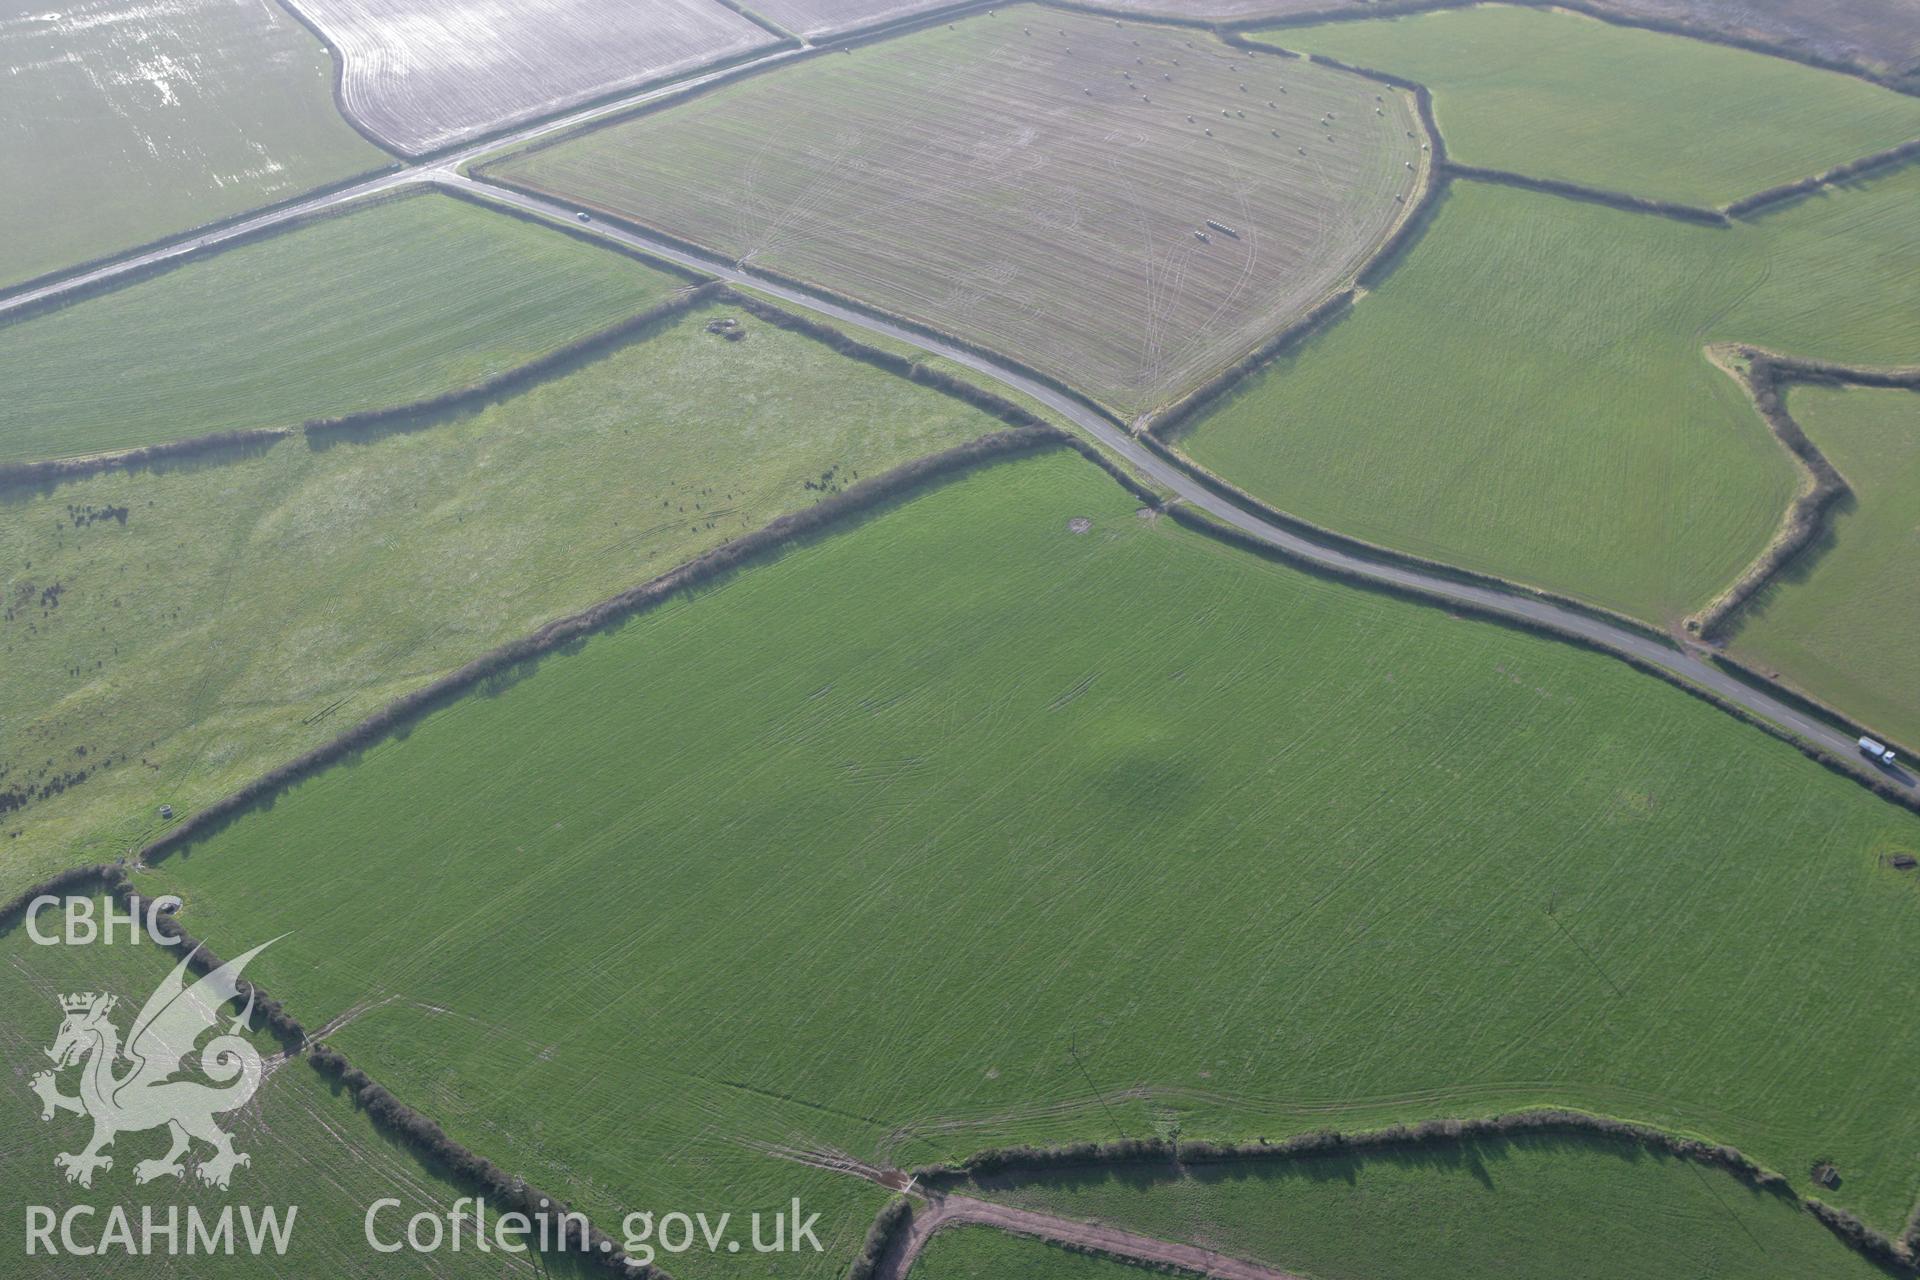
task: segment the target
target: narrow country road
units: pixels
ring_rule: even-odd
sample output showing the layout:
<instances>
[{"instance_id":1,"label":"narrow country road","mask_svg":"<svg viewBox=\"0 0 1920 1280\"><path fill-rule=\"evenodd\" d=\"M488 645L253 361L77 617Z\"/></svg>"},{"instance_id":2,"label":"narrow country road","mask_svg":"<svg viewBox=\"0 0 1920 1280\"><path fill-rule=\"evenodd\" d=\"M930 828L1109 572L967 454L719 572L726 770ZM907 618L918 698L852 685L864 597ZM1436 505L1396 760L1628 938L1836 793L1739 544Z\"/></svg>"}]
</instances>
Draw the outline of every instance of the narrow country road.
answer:
<instances>
[{"instance_id":1,"label":"narrow country road","mask_svg":"<svg viewBox=\"0 0 1920 1280\"><path fill-rule=\"evenodd\" d=\"M1154 1265L1171 1266L1218 1280L1303 1280L1293 1273L1186 1244L1175 1243L1106 1226L959 1196L932 1196L923 1208L917 1208L903 1245L892 1253L875 1272L876 1280L905 1280L929 1240L941 1229L970 1223L1106 1253Z\"/></svg>"},{"instance_id":2,"label":"narrow country road","mask_svg":"<svg viewBox=\"0 0 1920 1280\"><path fill-rule=\"evenodd\" d=\"M607 239L813 311L966 366L1047 407L1085 433L1151 483L1173 493L1189 505L1293 557L1371 581L1575 635L1605 651L1654 665L1774 724L1837 759L1852 763L1857 755L1855 739L1701 659L1640 632L1544 599L1462 582L1347 551L1281 527L1211 491L1182 469L1144 447L1122 426L1090 406L1000 362L794 286L769 280L735 264L692 253L628 228L598 221L576 225ZM444 166L434 179L505 205L564 221L574 219L575 207L469 178ZM1889 784L1920 800L1920 779L1903 767L1878 771Z\"/></svg>"},{"instance_id":3,"label":"narrow country road","mask_svg":"<svg viewBox=\"0 0 1920 1280\"><path fill-rule=\"evenodd\" d=\"M775 64L811 50L810 45L799 49L783 49L748 61L643 90L619 99L536 122L491 139L482 140L374 175L361 182L161 244L155 248L0 296L0 317L67 292L85 289L282 224L377 194L436 179L441 172L478 159L497 150L518 146L587 122L620 113L635 106L692 90L717 78L737 74L746 69Z\"/></svg>"},{"instance_id":4,"label":"narrow country road","mask_svg":"<svg viewBox=\"0 0 1920 1280\"><path fill-rule=\"evenodd\" d=\"M650 236L600 221L576 223L574 207L472 179L457 170L472 160L658 99L690 91L714 79L805 54L806 49L791 49L571 113L384 173L354 186L277 209L149 251L0 298L0 317L35 303L205 250L255 231L411 184L440 184L559 221L713 277L744 286L961 364L1045 405L1150 481L1197 509L1288 555L1371 581L1518 620L1550 626L1614 654L1652 664L1774 724L1836 759L1861 768L1853 738L1690 654L1635 630L1535 597L1462 582L1344 550L1281 527L1206 488L1185 471L1146 449L1122 426L1084 402L1064 394L1006 364L793 286L767 280L733 263L689 252ZM1920 778L1904 767L1879 770L1885 782L1920 800Z\"/></svg>"}]
</instances>

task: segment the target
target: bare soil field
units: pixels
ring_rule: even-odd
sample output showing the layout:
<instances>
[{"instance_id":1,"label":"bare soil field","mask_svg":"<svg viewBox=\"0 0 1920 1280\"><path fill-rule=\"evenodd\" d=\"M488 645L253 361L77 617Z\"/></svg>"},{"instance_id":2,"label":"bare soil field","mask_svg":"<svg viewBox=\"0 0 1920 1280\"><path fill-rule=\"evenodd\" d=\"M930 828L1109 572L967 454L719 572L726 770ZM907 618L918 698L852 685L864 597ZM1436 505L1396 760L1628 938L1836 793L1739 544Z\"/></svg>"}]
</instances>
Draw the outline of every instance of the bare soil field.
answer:
<instances>
[{"instance_id":1,"label":"bare soil field","mask_svg":"<svg viewBox=\"0 0 1920 1280\"><path fill-rule=\"evenodd\" d=\"M1238 361L1265 338L1345 284L1409 209L1425 163L1410 102L1370 80L1295 60L1237 51L1207 34L1018 6L762 75L505 161L501 175L650 226L761 269L804 279L1012 356L1130 416L1155 409Z\"/></svg>"},{"instance_id":2,"label":"bare soil field","mask_svg":"<svg viewBox=\"0 0 1920 1280\"><path fill-rule=\"evenodd\" d=\"M417 155L608 94L738 56L776 42L773 34L713 0L648 0L644 5L602 0L544 0L537 4L512 4L497 0L293 0L293 6L332 41L345 63L341 89L344 108L359 123L400 152Z\"/></svg>"}]
</instances>

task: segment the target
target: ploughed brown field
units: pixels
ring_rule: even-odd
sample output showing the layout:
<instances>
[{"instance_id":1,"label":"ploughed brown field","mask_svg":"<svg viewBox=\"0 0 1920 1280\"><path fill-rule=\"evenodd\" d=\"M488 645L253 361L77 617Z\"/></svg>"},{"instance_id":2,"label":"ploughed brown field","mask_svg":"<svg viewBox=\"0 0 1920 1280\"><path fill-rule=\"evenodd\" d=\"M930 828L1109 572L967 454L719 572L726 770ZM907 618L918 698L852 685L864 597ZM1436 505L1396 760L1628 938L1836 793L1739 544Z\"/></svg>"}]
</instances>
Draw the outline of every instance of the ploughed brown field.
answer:
<instances>
[{"instance_id":1,"label":"ploughed brown field","mask_svg":"<svg viewBox=\"0 0 1920 1280\"><path fill-rule=\"evenodd\" d=\"M1345 284L1412 207L1427 161L1411 102L1375 82L1294 59L1237 50L1204 33L1020 6L789 66L506 160L499 174L636 221L748 264L829 288L1016 358L1127 415L1148 413L1201 384Z\"/></svg>"}]
</instances>

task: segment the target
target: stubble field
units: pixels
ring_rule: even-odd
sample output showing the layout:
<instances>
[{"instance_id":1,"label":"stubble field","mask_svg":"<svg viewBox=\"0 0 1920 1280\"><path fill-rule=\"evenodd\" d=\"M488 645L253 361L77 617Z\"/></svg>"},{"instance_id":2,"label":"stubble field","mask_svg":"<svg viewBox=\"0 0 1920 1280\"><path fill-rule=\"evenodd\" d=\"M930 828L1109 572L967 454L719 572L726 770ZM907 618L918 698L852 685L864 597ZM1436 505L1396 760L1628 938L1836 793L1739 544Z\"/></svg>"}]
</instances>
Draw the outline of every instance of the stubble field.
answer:
<instances>
[{"instance_id":1,"label":"stubble field","mask_svg":"<svg viewBox=\"0 0 1920 1280\"><path fill-rule=\"evenodd\" d=\"M1017 6L784 69L503 162L502 175L614 212L758 267L797 276L1014 357L1130 416L1153 409L1225 367L1346 281L1407 210L1423 160L1408 102L1375 83L1307 64L1234 51L1205 34Z\"/></svg>"},{"instance_id":2,"label":"stubble field","mask_svg":"<svg viewBox=\"0 0 1920 1280\"><path fill-rule=\"evenodd\" d=\"M1920 885L1876 862L1889 848L1920 844L1920 822L1707 706L1605 659L1302 576L1135 513L1135 501L1073 454L990 467L629 623L318 775L164 865L151 881L186 894L188 927L292 935L264 959L263 981L309 1021L388 996L334 1042L491 1159L558 1183L601 1216L661 1202L717 1210L802 1194L849 1253L880 1197L870 1185L778 1159L777 1148L832 1149L906 1164L1003 1143L1149 1133L1245 1137L1545 1104L1578 1105L1734 1142L1807 1189L1814 1158L1840 1162L1844 1203L1896 1227L1920 1186L1901 1003L1920 914ZM676 1275L744 1270L685 1258Z\"/></svg>"}]
</instances>

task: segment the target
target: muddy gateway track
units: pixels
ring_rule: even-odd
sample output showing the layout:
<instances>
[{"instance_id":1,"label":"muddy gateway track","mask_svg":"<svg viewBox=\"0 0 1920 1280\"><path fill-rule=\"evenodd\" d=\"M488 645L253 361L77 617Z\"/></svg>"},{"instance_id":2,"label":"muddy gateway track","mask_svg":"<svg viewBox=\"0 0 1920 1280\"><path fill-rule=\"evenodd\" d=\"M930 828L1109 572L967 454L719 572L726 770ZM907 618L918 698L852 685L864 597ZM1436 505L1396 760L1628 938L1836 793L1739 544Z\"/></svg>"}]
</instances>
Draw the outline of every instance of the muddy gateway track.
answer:
<instances>
[{"instance_id":1,"label":"muddy gateway track","mask_svg":"<svg viewBox=\"0 0 1920 1280\"><path fill-rule=\"evenodd\" d=\"M1296 1274L1186 1244L1175 1243L1098 1224L1074 1220L960 1196L934 1195L916 1212L901 1242L874 1272L875 1280L905 1280L926 1244L942 1229L963 1225L978 1225L1159 1266L1169 1266L1219 1280L1304 1280Z\"/></svg>"},{"instance_id":2,"label":"muddy gateway track","mask_svg":"<svg viewBox=\"0 0 1920 1280\"><path fill-rule=\"evenodd\" d=\"M1205 1249L1090 1222L922 1188L900 1170L875 1166L842 1152L802 1150L767 1145L765 1154L869 1182L915 1202L911 1222L886 1250L871 1274L873 1280L906 1280L927 1243L941 1230L957 1226L978 1225L1161 1268L1166 1267L1220 1280L1306 1280L1296 1273Z\"/></svg>"}]
</instances>

